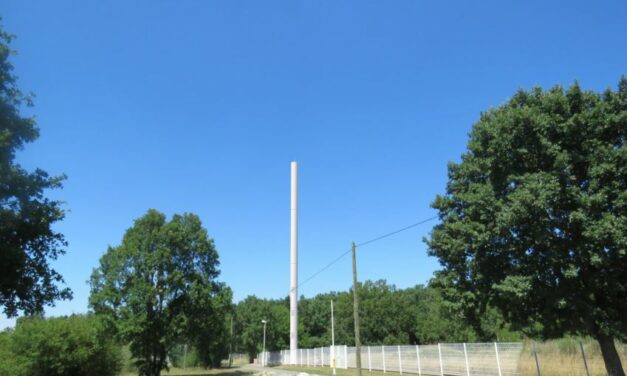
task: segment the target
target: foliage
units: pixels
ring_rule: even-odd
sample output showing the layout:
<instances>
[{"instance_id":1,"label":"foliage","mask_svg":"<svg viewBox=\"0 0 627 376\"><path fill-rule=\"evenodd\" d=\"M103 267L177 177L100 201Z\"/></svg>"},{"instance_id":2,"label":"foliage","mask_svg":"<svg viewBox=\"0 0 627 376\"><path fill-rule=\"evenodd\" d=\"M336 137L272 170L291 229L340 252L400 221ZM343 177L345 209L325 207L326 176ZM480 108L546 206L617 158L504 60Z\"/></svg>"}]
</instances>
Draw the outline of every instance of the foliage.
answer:
<instances>
[{"instance_id":1,"label":"foliage","mask_svg":"<svg viewBox=\"0 0 627 376\"><path fill-rule=\"evenodd\" d=\"M215 281L219 274L217 251L198 217L192 214L176 215L168 222L163 214L151 209L146 215L136 220L133 227L126 231L121 246L110 247L100 260L100 266L92 272L90 306L95 312L106 319L110 329L115 330L121 340L129 344L140 375L159 375L162 369L167 368L167 356L174 346L185 340L191 340L203 346L212 346L203 341L202 336L219 337L223 332L224 315L230 305L231 293L226 286ZM213 365L215 358L212 354L204 353L204 359Z\"/></svg>"},{"instance_id":2,"label":"foliage","mask_svg":"<svg viewBox=\"0 0 627 376\"><path fill-rule=\"evenodd\" d=\"M121 369L122 361L120 347L103 331L103 327L98 319L92 316L78 315L64 317L44 319L36 316L18 319L15 330L9 332L5 332L0 335L0 375L57 376L67 376L116 375Z\"/></svg>"},{"instance_id":3,"label":"foliage","mask_svg":"<svg viewBox=\"0 0 627 376\"><path fill-rule=\"evenodd\" d=\"M627 132L627 79L622 77L617 92L608 90L601 94L585 92L576 84L565 92L560 86L547 91L537 88L529 92L520 90L506 103L483 114L471 132L467 150L459 163L450 163L447 193L434 199L433 207L438 210L442 222L434 228L427 242L431 254L438 257L445 269L437 273L436 283L451 302L455 302L480 332L480 318L496 307L514 327L549 337L558 337L568 333L590 335L599 340L610 375L623 374L614 346L613 338L627 339L627 223L627 148L624 143Z\"/></svg>"},{"instance_id":4,"label":"foliage","mask_svg":"<svg viewBox=\"0 0 627 376\"><path fill-rule=\"evenodd\" d=\"M289 302L287 299L275 300L260 299L254 296L249 296L238 303L235 309L234 334L236 334L235 343L235 352L240 352L247 353L251 361L262 350L263 342L263 327L262 320L266 320L266 350L270 351L274 351L287 348L289 345Z\"/></svg>"},{"instance_id":5,"label":"foliage","mask_svg":"<svg viewBox=\"0 0 627 376\"><path fill-rule=\"evenodd\" d=\"M8 329L0 333L0 376L24 375L27 373L24 364L20 364L15 357L13 352L12 337L12 330Z\"/></svg>"},{"instance_id":6,"label":"foliage","mask_svg":"<svg viewBox=\"0 0 627 376\"><path fill-rule=\"evenodd\" d=\"M201 364L200 360L198 356L198 351L194 347L187 345L181 344L173 347L168 355L170 361L173 368L178 368L185 369L195 367L199 367Z\"/></svg>"},{"instance_id":7,"label":"foliage","mask_svg":"<svg viewBox=\"0 0 627 376\"><path fill-rule=\"evenodd\" d=\"M227 317L232 317L233 308L232 301L232 292L230 288L223 284L216 284L217 289L215 295L199 295L194 300L192 316L200 319L188 321L188 337L194 346L194 355L198 358L199 364L205 368L210 367L219 367L222 359L228 358L229 342L230 336Z\"/></svg>"},{"instance_id":8,"label":"foliage","mask_svg":"<svg viewBox=\"0 0 627 376\"><path fill-rule=\"evenodd\" d=\"M365 345L396 344L427 344L441 342L471 341L480 338L473 328L465 323L465 319L459 312L449 308L438 289L419 285L412 288L398 289L382 280L377 281L366 281L359 287L360 295L361 341ZM269 351L284 349L289 347L289 303L288 299L268 300L249 296L236 305L235 312L234 351L248 353L251 360L261 351L263 328L260 320L268 320L266 346ZM354 345L353 302L352 290L320 294L311 298L300 297L299 302L299 347L304 348L327 346L331 345L331 325L330 302L334 300L335 332L335 340L337 344ZM493 325L496 329L491 332L491 338L519 339L521 334L510 331L502 322L502 317L494 311L488 318L497 323L485 321L484 326Z\"/></svg>"},{"instance_id":9,"label":"foliage","mask_svg":"<svg viewBox=\"0 0 627 376\"><path fill-rule=\"evenodd\" d=\"M11 317L22 311L26 314L42 313L44 305L49 305L56 299L71 299L70 289L59 289L56 284L64 282L61 275L51 268L49 262L64 253L62 247L66 245L63 235L54 231L51 226L65 217L60 202L48 199L44 195L44 190L61 188L64 177L51 177L44 170L27 171L15 161L16 152L23 149L24 145L37 139L40 133L34 117L24 117L21 112L25 106L32 106L31 96L23 94L17 86L17 79L13 72L13 67L9 59L12 52L9 46L13 37L3 31L0 24L0 245L0 303L6 315Z\"/></svg>"}]
</instances>

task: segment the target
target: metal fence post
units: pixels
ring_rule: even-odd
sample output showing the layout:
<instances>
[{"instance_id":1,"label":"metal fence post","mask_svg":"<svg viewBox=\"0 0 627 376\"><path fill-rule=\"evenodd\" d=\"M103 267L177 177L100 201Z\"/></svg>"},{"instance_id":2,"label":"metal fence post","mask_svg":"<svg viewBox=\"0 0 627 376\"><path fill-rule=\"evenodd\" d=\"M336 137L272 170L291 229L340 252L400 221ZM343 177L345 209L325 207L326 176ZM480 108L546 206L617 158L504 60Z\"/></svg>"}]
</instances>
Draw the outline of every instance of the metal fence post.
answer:
<instances>
[{"instance_id":1,"label":"metal fence post","mask_svg":"<svg viewBox=\"0 0 627 376\"><path fill-rule=\"evenodd\" d=\"M533 353L535 360L536 367L537 371L537 376L541 376L541 372L538 359L536 348L535 341L532 341L532 345Z\"/></svg>"},{"instance_id":2,"label":"metal fence post","mask_svg":"<svg viewBox=\"0 0 627 376\"><path fill-rule=\"evenodd\" d=\"M399 344L398 346L398 358L399 368L399 372L402 376L403 373L402 364L401 353L401 349Z\"/></svg>"},{"instance_id":3,"label":"metal fence post","mask_svg":"<svg viewBox=\"0 0 627 376\"><path fill-rule=\"evenodd\" d=\"M421 376L422 376L421 369L420 356L419 345L416 345L417 364L418 371L418 375Z\"/></svg>"},{"instance_id":4,"label":"metal fence post","mask_svg":"<svg viewBox=\"0 0 627 376\"><path fill-rule=\"evenodd\" d=\"M502 373L500 361L497 342L494 342L495 351L497 368L499 376L502 376Z\"/></svg>"},{"instance_id":5,"label":"metal fence post","mask_svg":"<svg viewBox=\"0 0 627 376\"><path fill-rule=\"evenodd\" d=\"M325 348L321 347L321 366L324 367L324 349Z\"/></svg>"},{"instance_id":6,"label":"metal fence post","mask_svg":"<svg viewBox=\"0 0 627 376\"><path fill-rule=\"evenodd\" d=\"M467 352L467 348L466 343L463 343L464 357L465 358L466 374L468 376L470 376L470 371L468 357Z\"/></svg>"},{"instance_id":7,"label":"metal fence post","mask_svg":"<svg viewBox=\"0 0 627 376\"><path fill-rule=\"evenodd\" d=\"M368 360L369 372L372 372L371 359L371 351L370 346L367 347L368 351Z\"/></svg>"},{"instance_id":8,"label":"metal fence post","mask_svg":"<svg viewBox=\"0 0 627 376\"><path fill-rule=\"evenodd\" d=\"M438 343L438 352L440 367L440 375L443 376L444 376L444 373L442 359L441 349L441 345L442 344Z\"/></svg>"},{"instance_id":9,"label":"metal fence post","mask_svg":"<svg viewBox=\"0 0 627 376\"><path fill-rule=\"evenodd\" d=\"M584 363L585 368L587 376L591 376L590 375L588 367L585 353L583 345L581 341L579 341L580 346Z\"/></svg>"},{"instance_id":10,"label":"metal fence post","mask_svg":"<svg viewBox=\"0 0 627 376\"><path fill-rule=\"evenodd\" d=\"M385 348L386 347L382 346L382 358L383 368L383 372L386 373L386 369L385 354Z\"/></svg>"}]
</instances>

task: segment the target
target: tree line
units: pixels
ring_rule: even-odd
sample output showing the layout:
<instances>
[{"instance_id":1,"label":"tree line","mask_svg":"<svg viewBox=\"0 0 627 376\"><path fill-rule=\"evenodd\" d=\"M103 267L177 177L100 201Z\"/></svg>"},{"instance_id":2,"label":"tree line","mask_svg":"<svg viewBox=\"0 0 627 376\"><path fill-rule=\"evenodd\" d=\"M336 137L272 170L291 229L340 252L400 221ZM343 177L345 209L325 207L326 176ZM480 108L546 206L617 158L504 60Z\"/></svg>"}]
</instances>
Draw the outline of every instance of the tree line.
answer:
<instances>
[{"instance_id":1,"label":"tree line","mask_svg":"<svg viewBox=\"0 0 627 376\"><path fill-rule=\"evenodd\" d=\"M420 285L404 289L399 289L383 280L359 283L361 342L366 345L430 344L440 342L463 342L499 340L504 341L522 339L521 334L512 330L495 309L485 315L478 328L469 325L459 310L444 299L442 293L434 287ZM261 351L263 330L262 320L266 320L266 350L271 351L289 349L289 298L277 299L261 299L255 296L249 296L235 305L233 346L235 352L247 353L251 360ZM334 302L335 336L336 344L354 345L353 306L352 289L345 291L320 294L310 298L303 297L299 298L299 348L310 348L331 345L331 301Z\"/></svg>"}]
</instances>

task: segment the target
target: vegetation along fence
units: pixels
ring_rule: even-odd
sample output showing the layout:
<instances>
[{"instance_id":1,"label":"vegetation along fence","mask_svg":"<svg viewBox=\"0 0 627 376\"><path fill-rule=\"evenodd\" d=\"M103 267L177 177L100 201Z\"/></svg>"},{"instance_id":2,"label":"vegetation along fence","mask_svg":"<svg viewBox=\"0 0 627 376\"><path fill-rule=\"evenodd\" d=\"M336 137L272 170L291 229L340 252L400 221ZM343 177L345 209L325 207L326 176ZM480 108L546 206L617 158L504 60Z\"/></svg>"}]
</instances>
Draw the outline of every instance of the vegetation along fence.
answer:
<instances>
[{"instance_id":1,"label":"vegetation along fence","mask_svg":"<svg viewBox=\"0 0 627 376\"><path fill-rule=\"evenodd\" d=\"M225 365L235 366L244 365L249 363L249 359L248 354L239 353L229 354L229 358L222 362L227 364Z\"/></svg>"},{"instance_id":2,"label":"vegetation along fence","mask_svg":"<svg viewBox=\"0 0 627 376\"><path fill-rule=\"evenodd\" d=\"M457 375L461 376L482 375L492 375L501 376L520 375L518 364L523 345L519 343L453 343L432 345L390 346L361 346L361 359L362 369L372 371L407 373L421 375ZM341 346L297 350L293 363L290 358L290 351L286 350L261 354L261 362L269 366L282 365L291 365L321 367L331 367L334 358L336 368L356 368L356 347Z\"/></svg>"}]
</instances>

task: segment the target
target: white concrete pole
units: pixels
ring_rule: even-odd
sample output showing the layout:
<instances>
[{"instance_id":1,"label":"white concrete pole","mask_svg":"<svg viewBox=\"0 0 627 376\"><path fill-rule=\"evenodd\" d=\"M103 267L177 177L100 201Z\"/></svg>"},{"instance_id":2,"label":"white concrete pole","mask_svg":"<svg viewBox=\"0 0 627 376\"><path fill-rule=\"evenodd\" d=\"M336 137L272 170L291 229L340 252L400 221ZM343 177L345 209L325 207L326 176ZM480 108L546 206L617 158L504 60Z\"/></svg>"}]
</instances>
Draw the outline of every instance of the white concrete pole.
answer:
<instances>
[{"instance_id":1,"label":"white concrete pole","mask_svg":"<svg viewBox=\"0 0 627 376\"><path fill-rule=\"evenodd\" d=\"M298 167L296 161L291 161L291 225L290 232L291 236L290 243L290 364L294 365L296 352L298 345L298 297L297 293L298 279L298 233L298 214L297 210L298 198Z\"/></svg>"},{"instance_id":2,"label":"white concrete pole","mask_svg":"<svg viewBox=\"0 0 627 376\"><path fill-rule=\"evenodd\" d=\"M420 355L419 345L416 345L417 362L418 374L420 376L422 376L421 368Z\"/></svg>"},{"instance_id":3,"label":"white concrete pole","mask_svg":"<svg viewBox=\"0 0 627 376\"><path fill-rule=\"evenodd\" d=\"M385 354L385 347L383 346L381 346L382 352L382 358L383 368L383 372L386 373L386 369Z\"/></svg>"},{"instance_id":4,"label":"white concrete pole","mask_svg":"<svg viewBox=\"0 0 627 376\"><path fill-rule=\"evenodd\" d=\"M264 368L267 364L267 356L265 348L266 346L266 325L267 321L266 320L262 320L263 326L263 354L262 358L263 358L262 365Z\"/></svg>"},{"instance_id":5,"label":"white concrete pole","mask_svg":"<svg viewBox=\"0 0 627 376\"><path fill-rule=\"evenodd\" d=\"M501 367L499 354L498 350L498 346L497 342L494 342L495 351L497 368L498 372L498 376L502 376L502 372Z\"/></svg>"},{"instance_id":6,"label":"white concrete pole","mask_svg":"<svg viewBox=\"0 0 627 376\"><path fill-rule=\"evenodd\" d=\"M440 368L440 375L443 376L444 376L444 371L442 359L441 345L442 344L438 343L438 352Z\"/></svg>"},{"instance_id":7,"label":"white concrete pole","mask_svg":"<svg viewBox=\"0 0 627 376\"><path fill-rule=\"evenodd\" d=\"M331 300L331 326L332 336L331 357L331 365L333 370L331 374L336 375L336 358L335 351L334 330L334 317L333 300Z\"/></svg>"},{"instance_id":8,"label":"white concrete pole","mask_svg":"<svg viewBox=\"0 0 627 376\"><path fill-rule=\"evenodd\" d=\"M468 357L467 352L467 348L466 343L463 343L464 357L465 358L466 374L468 376L470 376L470 371Z\"/></svg>"}]
</instances>

